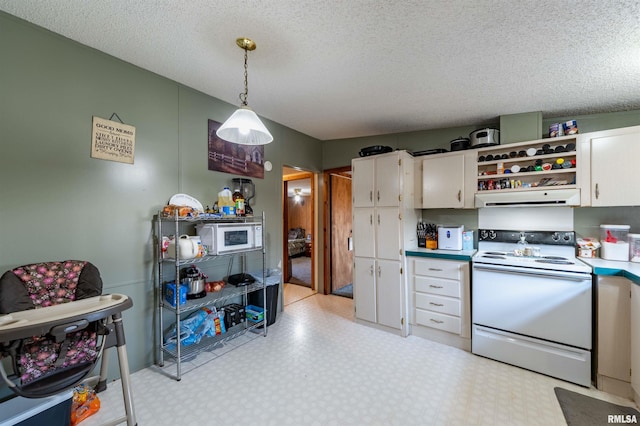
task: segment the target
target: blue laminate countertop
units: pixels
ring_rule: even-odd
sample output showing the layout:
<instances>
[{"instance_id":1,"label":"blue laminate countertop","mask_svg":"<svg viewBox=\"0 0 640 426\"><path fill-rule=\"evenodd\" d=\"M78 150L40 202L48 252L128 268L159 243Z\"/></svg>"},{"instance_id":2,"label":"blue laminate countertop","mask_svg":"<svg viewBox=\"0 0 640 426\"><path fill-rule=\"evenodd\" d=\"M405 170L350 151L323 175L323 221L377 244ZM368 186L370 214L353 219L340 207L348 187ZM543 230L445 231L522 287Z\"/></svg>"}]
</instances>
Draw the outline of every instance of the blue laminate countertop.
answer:
<instances>
[{"instance_id":1,"label":"blue laminate countertop","mask_svg":"<svg viewBox=\"0 0 640 426\"><path fill-rule=\"evenodd\" d=\"M622 276L630 280L640 286L640 263L620 261L614 261L597 258L579 258L592 267L592 271L594 275Z\"/></svg>"},{"instance_id":2,"label":"blue laminate countertop","mask_svg":"<svg viewBox=\"0 0 640 426\"><path fill-rule=\"evenodd\" d=\"M476 250L463 250L461 251L451 250L431 249L421 248L413 248L409 250L404 250L407 256L435 258L454 260L470 261L472 256L476 253Z\"/></svg>"}]
</instances>

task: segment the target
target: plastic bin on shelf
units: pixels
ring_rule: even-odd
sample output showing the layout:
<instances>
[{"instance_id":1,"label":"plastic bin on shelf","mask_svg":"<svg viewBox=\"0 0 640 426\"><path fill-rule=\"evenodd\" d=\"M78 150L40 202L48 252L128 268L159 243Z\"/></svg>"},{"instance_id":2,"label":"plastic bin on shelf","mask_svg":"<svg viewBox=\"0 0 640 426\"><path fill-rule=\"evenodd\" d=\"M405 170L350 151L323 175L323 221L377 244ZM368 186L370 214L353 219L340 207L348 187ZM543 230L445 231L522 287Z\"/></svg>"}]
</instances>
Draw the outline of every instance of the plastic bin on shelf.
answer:
<instances>
[{"instance_id":1,"label":"plastic bin on shelf","mask_svg":"<svg viewBox=\"0 0 640 426\"><path fill-rule=\"evenodd\" d=\"M266 315L267 325L269 326L276 322L278 303L279 285L281 281L282 274L281 270L275 268L273 269L267 269L265 273L266 299L266 303L265 303L262 291L256 291L249 294L248 303L257 307L266 308L267 312ZM262 282L263 277L261 272L250 273L258 282Z\"/></svg>"}]
</instances>

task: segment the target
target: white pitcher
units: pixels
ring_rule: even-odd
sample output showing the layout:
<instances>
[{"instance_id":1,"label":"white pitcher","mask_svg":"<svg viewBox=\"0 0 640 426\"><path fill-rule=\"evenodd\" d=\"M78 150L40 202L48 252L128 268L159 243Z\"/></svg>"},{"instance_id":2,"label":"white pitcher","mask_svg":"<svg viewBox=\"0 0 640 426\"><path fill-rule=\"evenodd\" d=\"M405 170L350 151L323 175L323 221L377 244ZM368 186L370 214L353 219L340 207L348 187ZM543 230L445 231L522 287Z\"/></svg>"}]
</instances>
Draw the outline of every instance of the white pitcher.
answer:
<instances>
[{"instance_id":1,"label":"white pitcher","mask_svg":"<svg viewBox=\"0 0 640 426\"><path fill-rule=\"evenodd\" d=\"M179 255L179 259L186 259L195 258L201 256L200 247L197 240L193 239L188 235L185 234L180 236L177 240ZM172 240L167 248L167 256L175 259L175 240Z\"/></svg>"}]
</instances>

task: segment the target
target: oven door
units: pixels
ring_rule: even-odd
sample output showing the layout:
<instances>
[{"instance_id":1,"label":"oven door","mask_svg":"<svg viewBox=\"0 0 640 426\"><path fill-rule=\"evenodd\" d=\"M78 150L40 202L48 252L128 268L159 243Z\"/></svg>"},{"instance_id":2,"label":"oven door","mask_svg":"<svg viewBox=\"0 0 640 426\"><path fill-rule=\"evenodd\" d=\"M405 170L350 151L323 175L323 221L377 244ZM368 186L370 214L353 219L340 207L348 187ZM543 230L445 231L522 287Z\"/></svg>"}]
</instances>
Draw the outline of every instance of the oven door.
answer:
<instances>
[{"instance_id":1,"label":"oven door","mask_svg":"<svg viewBox=\"0 0 640 426\"><path fill-rule=\"evenodd\" d=\"M472 309L472 320L474 324L589 350L592 346L592 280L590 274L484 264L473 262Z\"/></svg>"}]
</instances>

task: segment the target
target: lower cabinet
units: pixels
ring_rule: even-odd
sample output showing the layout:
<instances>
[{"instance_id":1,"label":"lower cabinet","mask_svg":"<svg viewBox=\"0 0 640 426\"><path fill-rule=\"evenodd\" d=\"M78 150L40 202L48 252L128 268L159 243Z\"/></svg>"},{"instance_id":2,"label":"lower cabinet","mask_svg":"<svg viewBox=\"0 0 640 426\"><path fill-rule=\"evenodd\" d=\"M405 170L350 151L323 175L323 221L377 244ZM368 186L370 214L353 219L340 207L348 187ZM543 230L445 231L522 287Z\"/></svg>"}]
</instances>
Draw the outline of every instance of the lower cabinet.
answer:
<instances>
[{"instance_id":1,"label":"lower cabinet","mask_svg":"<svg viewBox=\"0 0 640 426\"><path fill-rule=\"evenodd\" d=\"M631 299L630 294L632 283L626 278L614 276L597 276L597 363L596 386L600 390L627 398L631 397L631 334Z\"/></svg>"},{"instance_id":2,"label":"lower cabinet","mask_svg":"<svg viewBox=\"0 0 640 426\"><path fill-rule=\"evenodd\" d=\"M427 338L464 349L470 351L471 335L470 284L470 269L468 261L449 260L432 258L419 258L409 257L410 296L411 294L410 315L411 334Z\"/></svg>"},{"instance_id":3,"label":"lower cabinet","mask_svg":"<svg viewBox=\"0 0 640 426\"><path fill-rule=\"evenodd\" d=\"M355 257L354 262L354 293L355 315L356 319L364 321L400 331L404 331L403 287L402 289L403 276L400 261L396 261Z\"/></svg>"}]
</instances>

